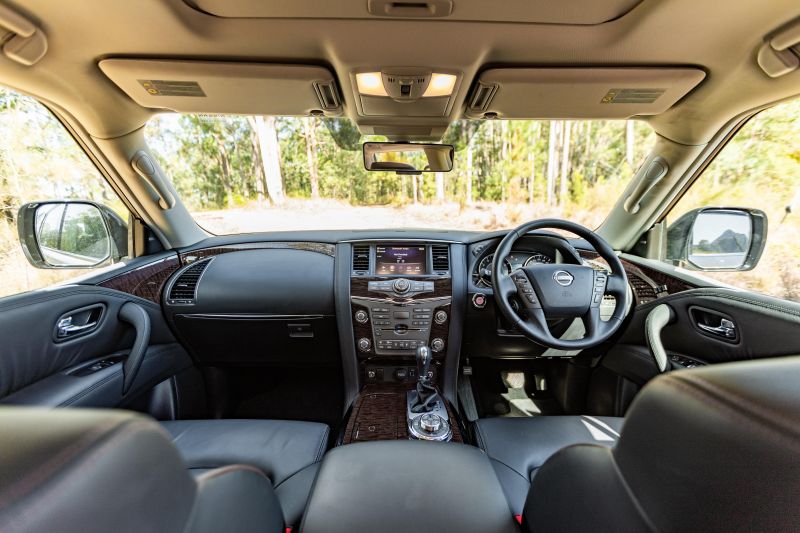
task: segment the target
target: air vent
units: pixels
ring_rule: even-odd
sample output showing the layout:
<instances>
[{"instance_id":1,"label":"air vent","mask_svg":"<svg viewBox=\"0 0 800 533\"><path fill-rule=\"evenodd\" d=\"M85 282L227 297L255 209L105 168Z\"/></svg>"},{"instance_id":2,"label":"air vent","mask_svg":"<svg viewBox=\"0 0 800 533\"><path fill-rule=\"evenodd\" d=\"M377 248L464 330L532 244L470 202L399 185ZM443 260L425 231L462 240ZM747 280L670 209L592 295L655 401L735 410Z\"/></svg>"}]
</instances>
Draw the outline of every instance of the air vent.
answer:
<instances>
[{"instance_id":1,"label":"air vent","mask_svg":"<svg viewBox=\"0 0 800 533\"><path fill-rule=\"evenodd\" d=\"M355 274L367 274L369 270L370 260L369 258L370 254L370 249L369 245L353 245L352 269Z\"/></svg>"},{"instance_id":2,"label":"air vent","mask_svg":"<svg viewBox=\"0 0 800 533\"><path fill-rule=\"evenodd\" d=\"M449 270L449 245L432 245L432 258L433 270L437 272Z\"/></svg>"},{"instance_id":3,"label":"air vent","mask_svg":"<svg viewBox=\"0 0 800 533\"><path fill-rule=\"evenodd\" d=\"M196 289L201 276L203 272L210 262L212 258L208 258L193 265L182 273L173 284L169 293L168 300L170 304L193 304L196 297Z\"/></svg>"},{"instance_id":4,"label":"air vent","mask_svg":"<svg viewBox=\"0 0 800 533\"><path fill-rule=\"evenodd\" d=\"M333 82L314 82L314 88L321 106L323 110L336 110L340 108L340 103L337 92L336 87Z\"/></svg>"},{"instance_id":5,"label":"air vent","mask_svg":"<svg viewBox=\"0 0 800 533\"><path fill-rule=\"evenodd\" d=\"M487 109L497 89L497 85L487 85L479 83L476 87L471 98L470 98L468 107L471 112L482 112Z\"/></svg>"}]
</instances>

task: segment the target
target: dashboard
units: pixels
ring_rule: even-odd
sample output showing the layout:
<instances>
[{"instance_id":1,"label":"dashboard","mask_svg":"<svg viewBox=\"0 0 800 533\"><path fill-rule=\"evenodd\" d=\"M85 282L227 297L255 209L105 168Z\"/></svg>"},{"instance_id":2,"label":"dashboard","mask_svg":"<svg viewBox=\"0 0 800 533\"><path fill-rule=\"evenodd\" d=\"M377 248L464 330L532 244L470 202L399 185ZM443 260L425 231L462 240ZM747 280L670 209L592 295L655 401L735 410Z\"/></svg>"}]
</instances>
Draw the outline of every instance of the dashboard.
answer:
<instances>
[{"instance_id":1,"label":"dashboard","mask_svg":"<svg viewBox=\"0 0 800 533\"><path fill-rule=\"evenodd\" d=\"M96 284L160 303L170 327L198 363L213 366L253 364L321 364L344 367L347 390L355 391L365 383L413 381L415 348L425 344L433 350L435 380L444 385L445 394L454 398L460 359L553 357L552 353L528 340L503 320L493 301L492 256L506 232L366 230L362 231L310 231L213 237L197 244L128 265L97 280ZM566 263L578 264L596 257L592 251L574 248L582 244L548 232L536 232L519 239L503 263L508 272L531 264ZM661 274L643 264L623 261L638 305L663 295L692 288L678 279ZM560 335L570 324L550 324L553 335Z\"/></svg>"}]
</instances>

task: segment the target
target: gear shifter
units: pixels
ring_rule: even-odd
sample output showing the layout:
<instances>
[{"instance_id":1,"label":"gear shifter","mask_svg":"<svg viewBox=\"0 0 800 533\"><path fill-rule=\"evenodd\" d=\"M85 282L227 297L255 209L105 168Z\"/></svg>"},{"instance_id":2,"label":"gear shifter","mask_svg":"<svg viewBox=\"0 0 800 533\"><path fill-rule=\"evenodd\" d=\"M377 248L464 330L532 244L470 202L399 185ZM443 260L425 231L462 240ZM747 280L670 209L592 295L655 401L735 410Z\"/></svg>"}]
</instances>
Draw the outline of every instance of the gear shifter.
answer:
<instances>
[{"instance_id":1,"label":"gear shifter","mask_svg":"<svg viewBox=\"0 0 800 533\"><path fill-rule=\"evenodd\" d=\"M432 411L434 403L438 400L438 394L428 375L430 364L432 360L432 353L430 348L426 346L419 346L416 351L417 374L418 378L416 389L416 396L410 410L415 413L427 413Z\"/></svg>"}]
</instances>

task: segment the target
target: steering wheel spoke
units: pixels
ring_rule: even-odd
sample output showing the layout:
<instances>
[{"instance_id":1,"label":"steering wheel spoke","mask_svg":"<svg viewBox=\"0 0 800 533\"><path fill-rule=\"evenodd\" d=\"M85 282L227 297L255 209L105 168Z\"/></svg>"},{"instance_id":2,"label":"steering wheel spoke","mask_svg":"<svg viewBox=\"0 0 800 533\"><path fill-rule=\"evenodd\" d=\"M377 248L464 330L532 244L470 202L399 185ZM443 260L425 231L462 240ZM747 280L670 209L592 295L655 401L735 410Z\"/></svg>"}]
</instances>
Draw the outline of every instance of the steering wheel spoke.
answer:
<instances>
[{"instance_id":1,"label":"steering wheel spoke","mask_svg":"<svg viewBox=\"0 0 800 533\"><path fill-rule=\"evenodd\" d=\"M601 330L603 329L603 323L601 319L601 315L599 306L591 306L587 312L581 317L585 331L585 338L591 338L601 334Z\"/></svg>"}]
</instances>

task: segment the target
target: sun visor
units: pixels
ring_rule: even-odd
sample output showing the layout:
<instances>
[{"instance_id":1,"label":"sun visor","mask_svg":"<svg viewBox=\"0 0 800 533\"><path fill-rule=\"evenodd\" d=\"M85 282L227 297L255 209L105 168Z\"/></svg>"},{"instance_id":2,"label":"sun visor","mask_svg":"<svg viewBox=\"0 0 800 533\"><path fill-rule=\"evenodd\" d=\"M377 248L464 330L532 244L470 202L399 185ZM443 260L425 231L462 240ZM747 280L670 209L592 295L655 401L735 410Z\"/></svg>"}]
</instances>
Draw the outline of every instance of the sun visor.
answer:
<instances>
[{"instance_id":1,"label":"sun visor","mask_svg":"<svg viewBox=\"0 0 800 533\"><path fill-rule=\"evenodd\" d=\"M696 68L638 68L512 68L490 69L481 73L466 102L465 115L472 118L533 119L623 119L638 115L657 115L667 110L700 83L705 77L704 71Z\"/></svg>"},{"instance_id":2,"label":"sun visor","mask_svg":"<svg viewBox=\"0 0 800 533\"><path fill-rule=\"evenodd\" d=\"M298 116L321 113L329 116L337 116L342 114L342 102L332 74L328 69L316 66L200 61L120 59L106 59L99 62L100 69L124 92L139 105L147 108L166 109L178 112L196 113Z\"/></svg>"}]
</instances>

